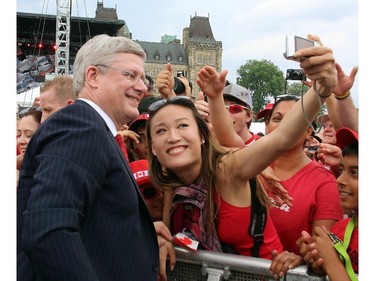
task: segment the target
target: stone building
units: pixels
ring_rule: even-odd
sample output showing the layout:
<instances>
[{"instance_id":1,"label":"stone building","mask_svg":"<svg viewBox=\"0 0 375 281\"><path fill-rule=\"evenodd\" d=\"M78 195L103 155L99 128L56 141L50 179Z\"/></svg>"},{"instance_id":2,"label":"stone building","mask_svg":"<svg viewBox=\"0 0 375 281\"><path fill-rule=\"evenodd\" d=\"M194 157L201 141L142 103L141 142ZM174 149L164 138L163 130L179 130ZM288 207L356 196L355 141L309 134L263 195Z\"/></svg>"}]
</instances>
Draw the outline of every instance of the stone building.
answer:
<instances>
[{"instance_id":1,"label":"stone building","mask_svg":"<svg viewBox=\"0 0 375 281\"><path fill-rule=\"evenodd\" d=\"M137 41L145 51L147 55L145 70L147 74L151 76L155 80L157 75L160 71L165 69L167 63L171 63L175 72L182 71L185 77L192 82L193 88L193 96L197 96L199 89L196 80L198 71L205 65L210 65L220 71L222 67L222 42L215 40L208 17L195 16L190 18L190 26L183 29L183 35L182 44L176 37L164 35L160 43L153 42Z\"/></svg>"}]
</instances>

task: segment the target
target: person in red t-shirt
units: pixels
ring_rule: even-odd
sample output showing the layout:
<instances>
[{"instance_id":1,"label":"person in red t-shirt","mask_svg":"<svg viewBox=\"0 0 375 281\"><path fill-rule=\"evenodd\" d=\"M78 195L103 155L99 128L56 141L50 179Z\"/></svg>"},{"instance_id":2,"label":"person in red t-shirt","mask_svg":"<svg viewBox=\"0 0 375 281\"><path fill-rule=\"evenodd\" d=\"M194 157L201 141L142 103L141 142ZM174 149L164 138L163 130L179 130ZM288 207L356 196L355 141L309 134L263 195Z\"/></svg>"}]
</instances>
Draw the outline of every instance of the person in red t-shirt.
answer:
<instances>
[{"instance_id":1,"label":"person in red t-shirt","mask_svg":"<svg viewBox=\"0 0 375 281\"><path fill-rule=\"evenodd\" d=\"M293 199L293 206L289 206L284 203L278 206L274 205L270 210L270 215L273 221L281 241L285 250L299 254L299 250L295 243L300 236L301 230L313 231L314 227L323 225L330 230L332 226L343 217L343 213L340 203L335 177L331 172L315 161L312 161L304 152L304 145L305 141L311 134L311 128L306 128L305 134L298 138L292 146L271 164L276 176L281 180L280 182ZM277 128L299 100L296 96L291 95L281 97L275 101L272 111L268 127L270 135Z\"/></svg>"},{"instance_id":2,"label":"person in red t-shirt","mask_svg":"<svg viewBox=\"0 0 375 281\"><path fill-rule=\"evenodd\" d=\"M304 258L305 262L309 264L315 272L321 273L321 270L328 275L331 281L340 280L356 280L355 274L359 274L358 263L358 221L359 217L358 208L358 179L359 173L358 150L358 134L349 128L343 127L336 132L337 144L342 150L342 161L340 156L335 159L340 163L340 174L337 179L338 188L340 192L340 200L342 208L351 211L352 216L338 221L329 231L324 227L315 227L315 236L313 237L307 232L303 230L301 238L296 242L300 249L301 254ZM335 234L343 243L343 252L336 250L332 243L335 238ZM339 256L340 254L345 257L345 250L351 266L344 266Z\"/></svg>"}]
</instances>

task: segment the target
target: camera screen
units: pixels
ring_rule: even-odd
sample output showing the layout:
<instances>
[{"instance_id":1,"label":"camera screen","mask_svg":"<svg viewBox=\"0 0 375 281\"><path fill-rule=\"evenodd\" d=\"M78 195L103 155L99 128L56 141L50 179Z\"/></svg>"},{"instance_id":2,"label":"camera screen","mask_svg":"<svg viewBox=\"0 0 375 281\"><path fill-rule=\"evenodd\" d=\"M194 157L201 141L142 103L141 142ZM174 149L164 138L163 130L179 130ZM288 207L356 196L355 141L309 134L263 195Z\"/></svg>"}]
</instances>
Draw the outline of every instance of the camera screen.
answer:
<instances>
[{"instance_id":1,"label":"camera screen","mask_svg":"<svg viewBox=\"0 0 375 281\"><path fill-rule=\"evenodd\" d=\"M296 51L302 49L312 47L314 46L314 41L304 38L296 36L295 37L295 49Z\"/></svg>"}]
</instances>

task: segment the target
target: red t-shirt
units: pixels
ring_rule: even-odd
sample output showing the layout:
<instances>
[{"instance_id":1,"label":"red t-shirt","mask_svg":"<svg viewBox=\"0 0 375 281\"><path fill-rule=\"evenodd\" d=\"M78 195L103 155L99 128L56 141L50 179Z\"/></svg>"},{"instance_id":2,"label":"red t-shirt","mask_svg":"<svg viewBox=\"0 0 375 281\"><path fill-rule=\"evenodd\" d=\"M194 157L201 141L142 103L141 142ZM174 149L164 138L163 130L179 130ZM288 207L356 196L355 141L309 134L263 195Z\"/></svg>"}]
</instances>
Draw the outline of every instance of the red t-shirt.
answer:
<instances>
[{"instance_id":1,"label":"red t-shirt","mask_svg":"<svg viewBox=\"0 0 375 281\"><path fill-rule=\"evenodd\" d=\"M245 142L245 144L246 146L250 144L260 138L260 136L256 134L252 133L251 132L252 136L252 137Z\"/></svg>"},{"instance_id":2,"label":"red t-shirt","mask_svg":"<svg viewBox=\"0 0 375 281\"><path fill-rule=\"evenodd\" d=\"M329 219L338 221L343 219L343 211L340 204L340 199L336 179L332 173L326 169L320 164L312 160L291 177L280 182L287 191L289 195L293 198L292 208L283 203L280 207L274 206L270 208L270 214L284 249L288 251L293 252L299 255L299 250L296 244L297 239L300 237L302 229L310 233L312 232L312 223L316 220Z\"/></svg>"},{"instance_id":3,"label":"red t-shirt","mask_svg":"<svg viewBox=\"0 0 375 281\"><path fill-rule=\"evenodd\" d=\"M358 241L358 228L355 227L352 233L351 239L348 246L347 251L351 261L353 269L356 274L358 274L358 260L359 254ZM346 218L346 219L341 220L334 225L331 229L331 232L335 234L342 240L344 239L344 235L345 233L346 227L350 220L350 218Z\"/></svg>"},{"instance_id":4,"label":"red t-shirt","mask_svg":"<svg viewBox=\"0 0 375 281\"><path fill-rule=\"evenodd\" d=\"M231 205L225 201L221 196L220 205L218 212L218 226L217 224L218 235L221 242L232 246L236 253L246 256L250 256L251 250L254 244L252 237L249 235L248 230L251 218L251 206L247 207L239 207ZM263 234L264 236L264 243L260 246L259 257L261 258L268 259L272 259L271 251L276 249L279 253L283 251L283 249L275 228L269 215L265 227Z\"/></svg>"}]
</instances>

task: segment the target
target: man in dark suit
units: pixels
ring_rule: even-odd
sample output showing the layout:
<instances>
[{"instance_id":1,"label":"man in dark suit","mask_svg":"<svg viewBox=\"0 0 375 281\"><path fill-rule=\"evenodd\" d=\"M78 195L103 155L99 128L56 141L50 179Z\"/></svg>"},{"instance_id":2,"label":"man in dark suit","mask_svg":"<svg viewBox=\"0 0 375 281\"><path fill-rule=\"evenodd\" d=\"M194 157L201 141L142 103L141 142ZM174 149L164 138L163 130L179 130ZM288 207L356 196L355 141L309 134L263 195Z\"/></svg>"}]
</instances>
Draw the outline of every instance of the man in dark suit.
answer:
<instances>
[{"instance_id":1,"label":"man in dark suit","mask_svg":"<svg viewBox=\"0 0 375 281\"><path fill-rule=\"evenodd\" d=\"M124 37L110 37L106 35L98 35L84 44L77 54L74 66L74 90L78 97L77 101L52 115L43 123L30 142L21 167L17 198L17 212L18 280L131 280L157 280L159 267L159 248L157 234L170 241L172 237L165 225L160 223L154 226L126 160L115 138L118 129L138 116L138 104L146 91L144 68L145 53L138 44Z\"/></svg>"}]
</instances>

